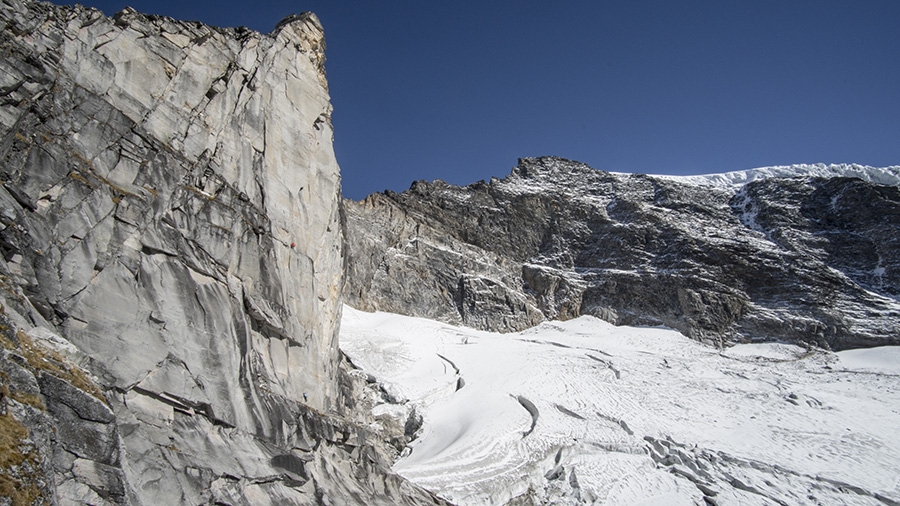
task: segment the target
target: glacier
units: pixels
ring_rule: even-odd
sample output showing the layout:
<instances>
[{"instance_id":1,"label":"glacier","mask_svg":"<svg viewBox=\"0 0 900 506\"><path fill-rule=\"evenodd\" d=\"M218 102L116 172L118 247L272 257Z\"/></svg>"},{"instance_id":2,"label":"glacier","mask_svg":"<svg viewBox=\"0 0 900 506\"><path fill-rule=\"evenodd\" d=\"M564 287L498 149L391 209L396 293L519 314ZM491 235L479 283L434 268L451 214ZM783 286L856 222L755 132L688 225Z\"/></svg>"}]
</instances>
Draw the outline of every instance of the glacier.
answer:
<instances>
[{"instance_id":1,"label":"glacier","mask_svg":"<svg viewBox=\"0 0 900 506\"><path fill-rule=\"evenodd\" d=\"M688 178L612 174L560 157L521 158L507 177L460 186L417 180L407 192L375 194L360 203L342 201L326 76L324 28L313 13L288 16L269 35L242 28L219 28L124 10L108 18L96 9L23 0L0 0L0 426L0 504L442 505L447 504L898 504L898 368L900 336L900 169L844 165L783 166ZM343 303L447 322L356 311Z\"/></svg>"},{"instance_id":2,"label":"glacier","mask_svg":"<svg viewBox=\"0 0 900 506\"><path fill-rule=\"evenodd\" d=\"M458 505L544 504L675 505L681 504L754 505L783 504L900 505L900 346L835 352L783 343L744 344L722 349L695 341L664 327L615 326L591 316L545 323L521 332L501 334L383 312L368 313L344 306L340 338L342 351L389 395L372 409L376 420L387 420L391 411L414 411L423 415L423 426L392 468L411 481Z\"/></svg>"}]
</instances>

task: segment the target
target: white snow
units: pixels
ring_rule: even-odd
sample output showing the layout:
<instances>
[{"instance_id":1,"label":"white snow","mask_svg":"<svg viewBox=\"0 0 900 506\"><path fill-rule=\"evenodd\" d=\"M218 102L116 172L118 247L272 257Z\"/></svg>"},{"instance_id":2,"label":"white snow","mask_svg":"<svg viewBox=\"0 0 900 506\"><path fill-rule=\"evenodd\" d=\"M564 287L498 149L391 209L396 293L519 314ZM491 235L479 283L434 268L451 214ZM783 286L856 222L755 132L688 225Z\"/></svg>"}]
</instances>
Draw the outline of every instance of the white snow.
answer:
<instances>
[{"instance_id":1,"label":"white snow","mask_svg":"<svg viewBox=\"0 0 900 506\"><path fill-rule=\"evenodd\" d=\"M795 345L779 343L754 343L752 344L742 344L733 346L723 351L723 355L735 358L754 358L774 360L794 360L808 352L805 349Z\"/></svg>"},{"instance_id":2,"label":"white snow","mask_svg":"<svg viewBox=\"0 0 900 506\"><path fill-rule=\"evenodd\" d=\"M704 504L704 496L720 504L896 504L900 497L900 348L833 353L782 344L741 345L722 351L699 344L670 329L617 327L591 317L545 324L517 334L496 334L385 313L364 313L345 306L340 347L354 362L424 414L425 423L409 454L394 465L396 472L460 505L501 504L529 490L544 504Z\"/></svg>"},{"instance_id":3,"label":"white snow","mask_svg":"<svg viewBox=\"0 0 900 506\"><path fill-rule=\"evenodd\" d=\"M897 375L900 376L900 347L887 346L867 349L848 350L836 353L840 359L840 366L852 371L869 372Z\"/></svg>"},{"instance_id":4,"label":"white snow","mask_svg":"<svg viewBox=\"0 0 900 506\"><path fill-rule=\"evenodd\" d=\"M752 181L768 178L777 177L787 178L792 177L854 177L882 185L900 186L900 166L892 166L880 168L855 164L798 164L793 165L765 167L724 173L690 176L655 175L654 177L685 183L713 186L726 189L731 188L736 189Z\"/></svg>"}]
</instances>

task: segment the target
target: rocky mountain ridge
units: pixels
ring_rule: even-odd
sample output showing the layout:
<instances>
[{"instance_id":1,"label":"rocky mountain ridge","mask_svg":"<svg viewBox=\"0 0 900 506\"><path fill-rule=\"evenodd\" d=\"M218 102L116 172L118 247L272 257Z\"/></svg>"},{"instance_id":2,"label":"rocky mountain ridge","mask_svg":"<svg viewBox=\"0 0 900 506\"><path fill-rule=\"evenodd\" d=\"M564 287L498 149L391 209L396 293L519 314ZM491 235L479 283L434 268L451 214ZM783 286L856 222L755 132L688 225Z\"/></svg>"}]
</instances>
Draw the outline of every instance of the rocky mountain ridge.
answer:
<instances>
[{"instance_id":1,"label":"rocky mountain ridge","mask_svg":"<svg viewBox=\"0 0 900 506\"><path fill-rule=\"evenodd\" d=\"M346 201L349 265L346 298L354 307L434 318L482 329L506 331L522 330L546 319L565 319L588 313L616 324L670 326L698 340L719 344L750 340L778 340L841 349L898 343L900 279L900 193L897 168L876 169L857 166L806 166L685 178L607 173L560 157L522 158L508 177L459 187L442 182L417 181L406 192L375 194L360 202Z\"/></svg>"},{"instance_id":2,"label":"rocky mountain ridge","mask_svg":"<svg viewBox=\"0 0 900 506\"><path fill-rule=\"evenodd\" d=\"M110 19L97 10L18 0L1 0L0 11L0 265L0 495L14 504L431 504L442 502L389 471L391 459L405 440L404 429L377 425L358 404L381 401L377 388L352 369L337 348L343 266L339 169L332 148L331 109L324 72L324 38L321 24L312 13L289 17L268 36L244 29L222 29L124 10Z\"/></svg>"},{"instance_id":3,"label":"rocky mountain ridge","mask_svg":"<svg viewBox=\"0 0 900 506\"><path fill-rule=\"evenodd\" d=\"M390 472L390 464L422 424L414 409L384 407L401 400L376 379L355 369L336 347L342 302L501 330L525 329L543 320L594 314L614 323L668 324L699 340L719 343L759 336L842 348L897 342L897 188L858 179L759 180L734 189L733 184L689 185L661 178L608 174L559 158L524 159L509 177L464 187L418 181L407 193L375 195L360 203L340 202L340 174L332 148L331 107L324 68L325 41L321 24L311 13L288 17L268 36L244 29L223 29L125 10L110 18L95 10L21 0L0 0L0 393L0 499L15 504L446 504L443 500Z\"/></svg>"}]
</instances>

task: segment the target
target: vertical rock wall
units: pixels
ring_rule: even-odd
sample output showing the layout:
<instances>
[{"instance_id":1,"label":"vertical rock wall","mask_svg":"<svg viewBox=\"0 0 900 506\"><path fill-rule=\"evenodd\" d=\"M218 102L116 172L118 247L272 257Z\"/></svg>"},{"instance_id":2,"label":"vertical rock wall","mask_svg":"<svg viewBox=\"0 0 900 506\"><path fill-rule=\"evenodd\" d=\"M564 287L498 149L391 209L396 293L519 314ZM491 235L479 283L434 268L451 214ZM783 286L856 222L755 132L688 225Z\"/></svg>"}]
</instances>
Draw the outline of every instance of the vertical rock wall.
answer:
<instances>
[{"instance_id":1,"label":"vertical rock wall","mask_svg":"<svg viewBox=\"0 0 900 506\"><path fill-rule=\"evenodd\" d=\"M172 396L205 408L218 422L263 434L274 426L261 409L267 394L301 400L305 392L310 406L326 409L334 393L335 340L340 287L339 170L331 148L330 104L322 73L323 30L314 16L297 17L267 36L147 17L126 11L109 20L96 10L68 11L37 4L5 6L6 53L25 52L22 59L4 62L5 103L2 112L4 211L12 223L2 235L20 285L44 318L91 358L106 384L130 392L135 387ZM28 234L16 234L18 224Z\"/></svg>"},{"instance_id":2,"label":"vertical rock wall","mask_svg":"<svg viewBox=\"0 0 900 506\"><path fill-rule=\"evenodd\" d=\"M0 279L4 324L2 388L9 389L10 423L23 421L38 455L34 469L53 469L53 479L34 482L62 502L165 504L198 503L379 503L365 492L398 490L403 480L384 474L385 463L362 451L349 454L365 438L354 426L329 417L339 402L339 354L336 342L341 303L342 267L339 170L332 148L331 108L324 72L324 39L321 25L311 13L284 19L269 36L243 29L222 29L124 11L109 19L98 11L17 0L1 0L0 9ZM53 351L56 362L83 373L99 396L83 396L84 388L43 367L36 349ZM25 393L37 396L35 404L22 403Z\"/></svg>"}]
</instances>

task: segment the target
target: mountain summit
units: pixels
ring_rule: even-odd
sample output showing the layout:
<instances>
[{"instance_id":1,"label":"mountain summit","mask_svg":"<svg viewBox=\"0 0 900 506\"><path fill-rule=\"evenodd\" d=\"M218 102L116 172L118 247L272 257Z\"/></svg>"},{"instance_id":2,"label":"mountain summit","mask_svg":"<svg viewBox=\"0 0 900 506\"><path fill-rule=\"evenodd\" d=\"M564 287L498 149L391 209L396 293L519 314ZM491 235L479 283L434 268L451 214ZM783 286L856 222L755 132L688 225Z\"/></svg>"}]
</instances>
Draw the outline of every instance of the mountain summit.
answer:
<instances>
[{"instance_id":1,"label":"mountain summit","mask_svg":"<svg viewBox=\"0 0 900 506\"><path fill-rule=\"evenodd\" d=\"M342 201L325 71L323 27L312 13L289 17L270 34L218 28L125 10L109 18L97 10L22 0L2 0L0 7L0 504L443 505L446 497L398 475L391 466L412 451L412 440L430 441L413 459L444 465L441 442L474 442L475 454L493 448L467 430L486 413L471 408L490 404L512 416L501 437L530 462L537 480L553 481L553 496L581 493L575 474L538 469L556 451L555 466L574 466L566 451L575 432L555 432L553 419L614 430L612 451L624 450L645 466L705 465L723 454L708 453L680 460L688 449L667 439L669 409L631 411L628 422L605 406L553 401L553 387L536 397L517 385L488 388L485 363L476 346L460 352L368 339L396 319L344 310L344 303L511 333L557 319L584 335L553 342L554 323L537 328L543 344L566 353L536 353L533 336L513 339L522 365L544 359L550 387L581 381L568 366L574 359L594 389L616 380L632 385L619 399L645 399L646 379L702 354L708 371L721 366L723 353L666 329L619 333L635 342L604 348L627 355L621 359L575 347L627 324L671 327L700 342L787 341L808 345L775 356L802 360L815 375L836 361L824 350L896 344L900 307L900 194L897 168L802 166L689 178L612 174L561 158L523 158L508 177L462 187L417 181L407 192L376 194L361 202ZM886 453L884 469L896 469L893 426L855 387L838 397L844 413L883 419L870 440L862 431L841 461ZM424 433L437 425L427 403L457 392L456 404L491 391L445 419L453 429L429 440ZM777 459L729 460L707 479L743 492L770 479L768 470L749 486L731 474L737 468ZM877 498L888 479L883 472L873 487L803 475L803 483ZM479 335L406 319L401 325L433 330L431 337L462 346ZM413 397L374 370L379 360L400 377L437 394ZM804 398L783 390L781 379L748 388L800 407ZM832 435L846 431L845 417L820 416ZM687 428L703 407L697 402L676 427ZM744 381L758 361L728 369ZM341 320L348 322L348 353L339 348ZM878 378L858 385L895 392ZM657 349L654 359L638 347L644 338ZM791 445L801 427L779 431ZM430 356L407 367L414 349ZM760 413L783 403L757 403ZM748 383L730 381L736 392Z\"/></svg>"}]
</instances>

